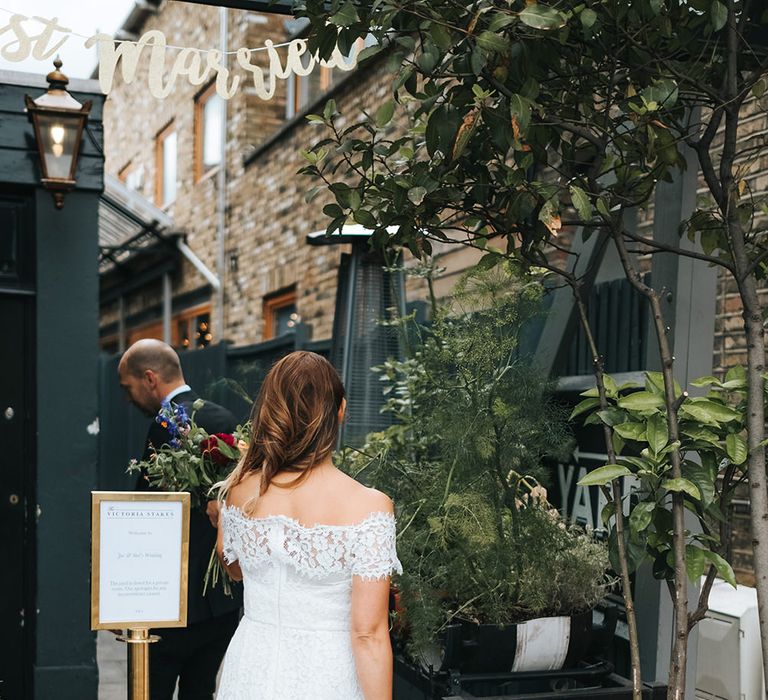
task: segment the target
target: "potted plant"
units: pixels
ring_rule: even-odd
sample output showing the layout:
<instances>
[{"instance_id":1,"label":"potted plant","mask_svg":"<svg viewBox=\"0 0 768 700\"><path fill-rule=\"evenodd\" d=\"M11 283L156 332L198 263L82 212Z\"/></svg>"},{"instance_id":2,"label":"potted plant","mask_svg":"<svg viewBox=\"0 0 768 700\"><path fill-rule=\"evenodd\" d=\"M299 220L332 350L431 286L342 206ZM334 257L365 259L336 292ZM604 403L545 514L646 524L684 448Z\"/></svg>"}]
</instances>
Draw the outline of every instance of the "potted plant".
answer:
<instances>
[{"instance_id":1,"label":"potted plant","mask_svg":"<svg viewBox=\"0 0 768 700\"><path fill-rule=\"evenodd\" d=\"M362 449L344 451L344 464L354 475L392 495L398 510L398 550L405 572L398 580L397 635L412 661L425 667L473 672L552 669L577 662L576 651L587 649L592 609L609 587L607 548L582 529L566 524L546 500L544 459L567 457L573 445L564 410L553 398L551 382L534 369L520 349L522 328L540 306L540 286L517 276L510 267L498 266L492 271L471 273L460 282L449 304L434 308L430 328L417 327L410 318L401 321L414 349L403 360L391 359L378 369L394 422L387 430L369 435Z\"/></svg>"}]
</instances>

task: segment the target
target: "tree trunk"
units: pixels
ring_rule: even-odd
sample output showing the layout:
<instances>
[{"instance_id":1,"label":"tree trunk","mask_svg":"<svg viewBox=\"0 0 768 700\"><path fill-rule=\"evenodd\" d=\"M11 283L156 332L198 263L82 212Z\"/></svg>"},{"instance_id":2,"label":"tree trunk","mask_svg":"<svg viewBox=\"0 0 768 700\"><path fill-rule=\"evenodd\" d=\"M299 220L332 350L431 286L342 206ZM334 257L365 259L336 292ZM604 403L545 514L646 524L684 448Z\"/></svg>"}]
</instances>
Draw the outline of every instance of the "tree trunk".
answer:
<instances>
[{"instance_id":1,"label":"tree trunk","mask_svg":"<svg viewBox=\"0 0 768 700\"><path fill-rule=\"evenodd\" d=\"M673 491L672 498L674 570L674 581L671 590L674 613L674 640L671 654L667 696L668 700L684 700L685 696L688 632L688 597L685 542L685 510L683 494ZM647 299L651 308L661 361L664 381L669 441L679 440L678 409L678 399L675 395L673 370L674 360L658 294L644 283L629 256L620 228L614 228L613 238L628 281ZM673 478L682 478L682 462L679 450L675 449L670 455L672 466Z\"/></svg>"},{"instance_id":2,"label":"tree trunk","mask_svg":"<svg viewBox=\"0 0 768 700\"><path fill-rule=\"evenodd\" d=\"M766 483L766 468L765 449L762 443L765 438L765 351L764 326L755 277L751 271L742 228L735 213L735 203L732 196L730 209L734 212L728 218L738 285L742 303L747 346L747 416L748 472L750 491L750 513L755 576L760 624L764 676L768 687L768 487Z\"/></svg>"},{"instance_id":3,"label":"tree trunk","mask_svg":"<svg viewBox=\"0 0 768 700\"><path fill-rule=\"evenodd\" d=\"M624 539L625 525L622 503L622 489L619 480L615 479L612 483L612 491L605 496L614 503L614 512L620 567L620 575L629 635L633 700L642 700L642 683L640 661L639 639L626 550L626 544ZM589 345L592 356L601 409L605 409L609 407L605 388L603 362L598 350L588 319L586 307L582 298L580 286L576 282L572 287L582 328ZM607 424L602 423L608 463L617 463L612 437L612 430Z\"/></svg>"}]
</instances>

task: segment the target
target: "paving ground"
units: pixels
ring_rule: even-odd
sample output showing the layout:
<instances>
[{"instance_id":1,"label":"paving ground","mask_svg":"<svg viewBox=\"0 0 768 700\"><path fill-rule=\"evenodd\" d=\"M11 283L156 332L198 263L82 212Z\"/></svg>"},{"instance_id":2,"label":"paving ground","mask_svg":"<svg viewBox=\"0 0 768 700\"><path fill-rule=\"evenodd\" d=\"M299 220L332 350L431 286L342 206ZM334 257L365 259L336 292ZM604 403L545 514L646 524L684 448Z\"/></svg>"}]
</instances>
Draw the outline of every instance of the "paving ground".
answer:
<instances>
[{"instance_id":1,"label":"paving ground","mask_svg":"<svg viewBox=\"0 0 768 700\"><path fill-rule=\"evenodd\" d=\"M127 666L126 645L117 641L111 632L102 630L97 633L97 663L99 671L99 681L98 700L127 700Z\"/></svg>"},{"instance_id":2,"label":"paving ground","mask_svg":"<svg viewBox=\"0 0 768 700\"><path fill-rule=\"evenodd\" d=\"M115 637L111 632L102 630L97 633L97 663L99 671L99 677L98 700L127 700L127 659L126 644L117 641Z\"/></svg>"},{"instance_id":3,"label":"paving ground","mask_svg":"<svg viewBox=\"0 0 768 700\"><path fill-rule=\"evenodd\" d=\"M126 644L117 641L115 637L111 632L102 630L97 633L97 663L99 671L99 677L98 700L127 700L127 659ZM173 699L177 698L176 692Z\"/></svg>"}]
</instances>

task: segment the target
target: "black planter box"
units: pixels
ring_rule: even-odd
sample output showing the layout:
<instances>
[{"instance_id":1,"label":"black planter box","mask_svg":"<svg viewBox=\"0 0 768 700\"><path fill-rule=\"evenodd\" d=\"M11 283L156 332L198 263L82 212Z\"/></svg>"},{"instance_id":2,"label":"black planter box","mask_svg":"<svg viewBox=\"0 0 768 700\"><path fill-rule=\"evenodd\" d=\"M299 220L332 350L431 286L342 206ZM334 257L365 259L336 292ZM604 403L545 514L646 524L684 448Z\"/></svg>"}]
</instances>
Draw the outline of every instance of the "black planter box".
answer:
<instances>
[{"instance_id":1,"label":"black planter box","mask_svg":"<svg viewBox=\"0 0 768 700\"><path fill-rule=\"evenodd\" d=\"M440 672L431 674L413 665L400 655L395 655L393 700L473 700L478 697L487 700L562 700L569 698L604 700L632 700L632 686L630 681L612 672L612 667L608 662L600 661L561 671L482 674L462 674L455 672ZM644 685L643 700L663 700L666 696L666 685Z\"/></svg>"}]
</instances>

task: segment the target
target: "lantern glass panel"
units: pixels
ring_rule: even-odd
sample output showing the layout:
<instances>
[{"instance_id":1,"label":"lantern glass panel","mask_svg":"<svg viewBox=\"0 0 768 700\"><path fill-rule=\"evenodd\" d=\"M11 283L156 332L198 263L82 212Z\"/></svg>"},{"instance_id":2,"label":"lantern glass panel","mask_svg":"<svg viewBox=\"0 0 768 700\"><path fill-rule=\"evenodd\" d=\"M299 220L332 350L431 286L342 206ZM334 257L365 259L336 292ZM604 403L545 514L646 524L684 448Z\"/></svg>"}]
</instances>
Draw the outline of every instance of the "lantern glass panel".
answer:
<instances>
[{"instance_id":1,"label":"lantern glass panel","mask_svg":"<svg viewBox=\"0 0 768 700\"><path fill-rule=\"evenodd\" d=\"M79 115L72 116L59 114L40 114L38 118L39 130L47 179L68 180L73 178L72 168L76 141L80 119Z\"/></svg>"}]
</instances>

